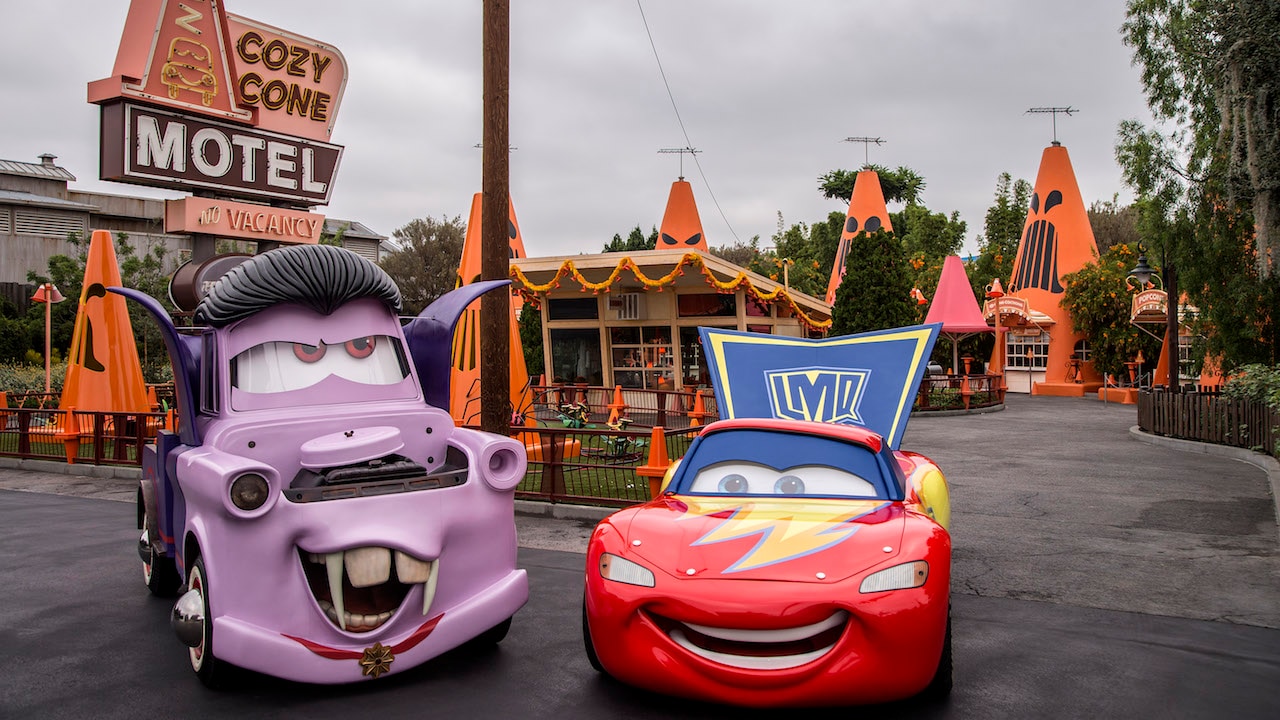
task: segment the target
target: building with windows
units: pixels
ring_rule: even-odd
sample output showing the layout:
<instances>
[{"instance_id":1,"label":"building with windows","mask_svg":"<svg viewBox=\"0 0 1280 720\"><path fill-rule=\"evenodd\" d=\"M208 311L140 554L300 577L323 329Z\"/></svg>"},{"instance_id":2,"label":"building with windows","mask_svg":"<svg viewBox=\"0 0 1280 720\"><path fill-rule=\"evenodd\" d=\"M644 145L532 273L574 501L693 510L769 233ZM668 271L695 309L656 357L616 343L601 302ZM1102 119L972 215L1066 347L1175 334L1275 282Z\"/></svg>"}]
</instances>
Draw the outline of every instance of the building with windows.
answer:
<instances>
[{"instance_id":1,"label":"building with windows","mask_svg":"<svg viewBox=\"0 0 1280 720\"><path fill-rule=\"evenodd\" d=\"M543 373L548 381L662 390L709 386L709 379L697 328L707 326L797 337L821 337L830 323L831 307L824 302L705 252L660 249L650 251L557 257L512 259L511 268L516 287L541 306L543 330L544 368L528 368L531 375Z\"/></svg>"},{"instance_id":2,"label":"building with windows","mask_svg":"<svg viewBox=\"0 0 1280 720\"><path fill-rule=\"evenodd\" d=\"M27 283L27 271L45 272L50 258L59 254L73 254L77 249L66 240L71 233L86 238L92 230L104 229L116 233L125 233L137 248L161 242L166 248L175 268L189 257L192 249L190 235L165 233L165 200L161 199L74 190L69 185L77 179L70 171L55 164L56 156L44 153L36 163L0 159L0 294L19 307L25 307L33 290ZM341 235L343 246L375 262L391 249L388 239L358 222L326 218L323 233L329 236Z\"/></svg>"},{"instance_id":3,"label":"building with windows","mask_svg":"<svg viewBox=\"0 0 1280 720\"><path fill-rule=\"evenodd\" d=\"M1008 392L1080 397L1098 390L1103 380L1094 368L1087 338L1073 330L1070 314L1061 305L1064 289L1061 277L1079 270L1097 257L1097 245L1066 148L1055 140L1043 153L1007 295L987 303L984 311L988 320L1004 327L1004 348L998 348L992 364L1003 368Z\"/></svg>"}]
</instances>

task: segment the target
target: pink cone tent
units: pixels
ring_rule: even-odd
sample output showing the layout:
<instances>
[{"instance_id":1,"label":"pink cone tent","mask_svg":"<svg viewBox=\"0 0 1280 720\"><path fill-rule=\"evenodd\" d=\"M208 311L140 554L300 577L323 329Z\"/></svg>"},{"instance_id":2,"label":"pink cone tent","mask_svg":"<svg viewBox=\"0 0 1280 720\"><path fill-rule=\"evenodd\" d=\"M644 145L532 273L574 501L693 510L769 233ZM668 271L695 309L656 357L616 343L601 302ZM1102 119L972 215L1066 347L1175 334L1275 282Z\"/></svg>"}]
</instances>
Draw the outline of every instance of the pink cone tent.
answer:
<instances>
[{"instance_id":1,"label":"pink cone tent","mask_svg":"<svg viewBox=\"0 0 1280 720\"><path fill-rule=\"evenodd\" d=\"M966 337L981 332L992 332L993 328L987 324L969 282L960 258L954 255L946 257L936 291L926 318L926 323L942 322L941 334L951 340L953 360L952 371L959 375L962 371L959 362L958 343Z\"/></svg>"}]
</instances>

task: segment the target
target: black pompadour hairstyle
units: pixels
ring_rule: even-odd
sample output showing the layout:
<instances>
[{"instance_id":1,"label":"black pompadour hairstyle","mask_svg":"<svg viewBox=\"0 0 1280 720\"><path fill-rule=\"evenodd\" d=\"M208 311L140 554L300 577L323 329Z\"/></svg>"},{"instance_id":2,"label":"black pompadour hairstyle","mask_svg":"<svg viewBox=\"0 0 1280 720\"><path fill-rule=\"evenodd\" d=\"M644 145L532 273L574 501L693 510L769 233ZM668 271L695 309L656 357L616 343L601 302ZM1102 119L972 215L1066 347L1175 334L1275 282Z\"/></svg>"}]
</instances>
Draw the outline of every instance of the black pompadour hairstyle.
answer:
<instances>
[{"instance_id":1,"label":"black pompadour hairstyle","mask_svg":"<svg viewBox=\"0 0 1280 720\"><path fill-rule=\"evenodd\" d=\"M256 256L233 268L217 281L194 310L195 324L221 327L278 304L297 303L326 316L347 302L364 297L371 297L383 301L395 314L401 311L401 294L392 279L377 265L350 251L330 245L297 245L272 250Z\"/></svg>"}]
</instances>

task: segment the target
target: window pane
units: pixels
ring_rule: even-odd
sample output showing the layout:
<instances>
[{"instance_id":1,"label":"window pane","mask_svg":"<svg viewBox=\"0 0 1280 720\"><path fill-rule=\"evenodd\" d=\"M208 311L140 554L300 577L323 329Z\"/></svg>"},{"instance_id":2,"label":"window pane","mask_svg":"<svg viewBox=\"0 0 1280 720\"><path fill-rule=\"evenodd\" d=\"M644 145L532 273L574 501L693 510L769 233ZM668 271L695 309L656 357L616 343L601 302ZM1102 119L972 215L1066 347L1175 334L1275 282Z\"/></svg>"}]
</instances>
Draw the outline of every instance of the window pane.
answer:
<instances>
[{"instance_id":1,"label":"window pane","mask_svg":"<svg viewBox=\"0 0 1280 720\"><path fill-rule=\"evenodd\" d=\"M552 348L552 365L554 380L558 382L585 382L592 385L603 385L603 379L600 349L600 338L598 329L552 329L548 332Z\"/></svg>"},{"instance_id":2,"label":"window pane","mask_svg":"<svg viewBox=\"0 0 1280 720\"><path fill-rule=\"evenodd\" d=\"M718 316L731 317L736 315L736 295L732 294L710 293L702 293L698 294L682 294L677 297L679 317L703 317Z\"/></svg>"},{"instance_id":3,"label":"window pane","mask_svg":"<svg viewBox=\"0 0 1280 720\"><path fill-rule=\"evenodd\" d=\"M550 320L598 319L598 302L595 296L583 298L575 298L553 299L548 300L548 316Z\"/></svg>"}]
</instances>

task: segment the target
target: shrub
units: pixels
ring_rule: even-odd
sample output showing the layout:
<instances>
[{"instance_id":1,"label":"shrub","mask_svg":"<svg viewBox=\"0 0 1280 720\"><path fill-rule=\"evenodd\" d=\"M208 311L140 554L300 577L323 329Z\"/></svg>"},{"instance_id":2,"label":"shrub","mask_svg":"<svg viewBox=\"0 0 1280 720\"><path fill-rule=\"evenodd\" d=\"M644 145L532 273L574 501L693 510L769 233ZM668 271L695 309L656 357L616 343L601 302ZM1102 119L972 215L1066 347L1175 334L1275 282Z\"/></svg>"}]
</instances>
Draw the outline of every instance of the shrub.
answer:
<instances>
[{"instance_id":1,"label":"shrub","mask_svg":"<svg viewBox=\"0 0 1280 720\"><path fill-rule=\"evenodd\" d=\"M43 364L6 362L0 364L0 389L10 393L43 392L45 379ZM50 369L51 391L55 393L61 392L66 369L66 364L53 364Z\"/></svg>"},{"instance_id":2,"label":"shrub","mask_svg":"<svg viewBox=\"0 0 1280 720\"><path fill-rule=\"evenodd\" d=\"M1223 395L1238 399L1246 399L1265 404L1273 409L1280 410L1280 365L1270 366L1259 364L1250 364L1241 367L1223 386Z\"/></svg>"}]
</instances>

